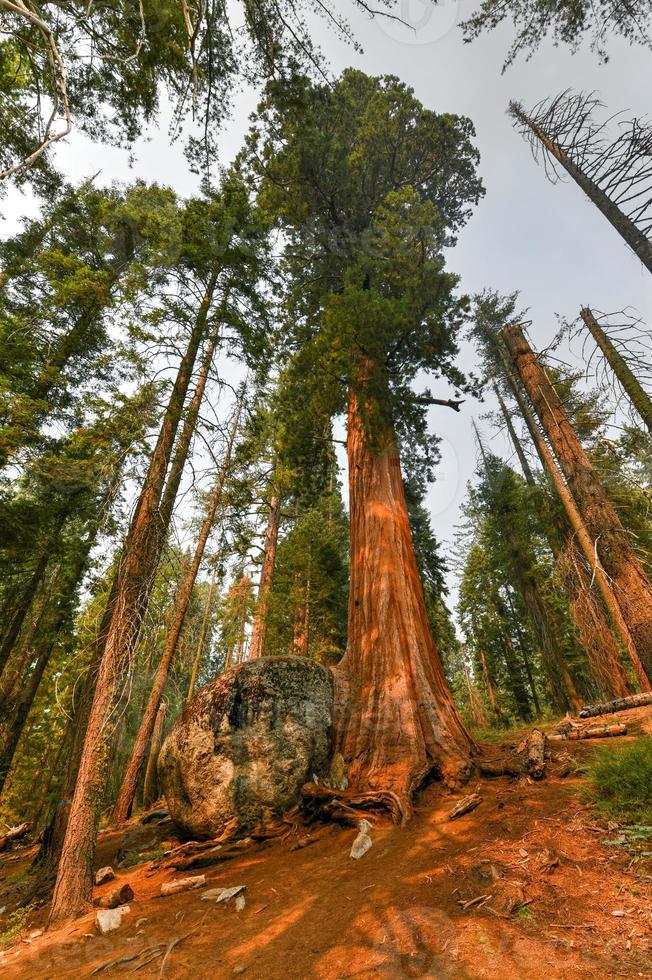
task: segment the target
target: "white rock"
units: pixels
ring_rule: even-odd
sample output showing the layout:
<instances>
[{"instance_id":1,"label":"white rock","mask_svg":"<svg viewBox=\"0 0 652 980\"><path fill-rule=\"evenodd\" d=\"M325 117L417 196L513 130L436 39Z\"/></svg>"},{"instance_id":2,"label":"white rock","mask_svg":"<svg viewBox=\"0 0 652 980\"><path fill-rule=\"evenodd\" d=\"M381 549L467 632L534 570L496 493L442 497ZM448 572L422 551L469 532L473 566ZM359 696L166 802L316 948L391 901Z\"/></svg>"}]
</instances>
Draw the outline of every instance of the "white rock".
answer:
<instances>
[{"instance_id":1,"label":"white rock","mask_svg":"<svg viewBox=\"0 0 652 980\"><path fill-rule=\"evenodd\" d=\"M96 912L96 923L101 934L104 935L119 928L125 915L130 912L130 906L125 905L112 909L101 909Z\"/></svg>"},{"instance_id":2,"label":"white rock","mask_svg":"<svg viewBox=\"0 0 652 980\"><path fill-rule=\"evenodd\" d=\"M217 903L223 902L240 895L246 890L246 885L239 885L221 891L216 900Z\"/></svg>"},{"instance_id":3,"label":"white rock","mask_svg":"<svg viewBox=\"0 0 652 980\"><path fill-rule=\"evenodd\" d=\"M372 839L365 833L359 833L353 842L350 853L350 857L357 860L361 858L372 846Z\"/></svg>"},{"instance_id":4,"label":"white rock","mask_svg":"<svg viewBox=\"0 0 652 980\"><path fill-rule=\"evenodd\" d=\"M373 829L372 825L367 819L363 818L358 825L359 831L362 834L367 834Z\"/></svg>"},{"instance_id":5,"label":"white rock","mask_svg":"<svg viewBox=\"0 0 652 980\"><path fill-rule=\"evenodd\" d=\"M235 900L235 907L236 911L240 912L240 911L244 910L246 903L244 893L239 893Z\"/></svg>"}]
</instances>

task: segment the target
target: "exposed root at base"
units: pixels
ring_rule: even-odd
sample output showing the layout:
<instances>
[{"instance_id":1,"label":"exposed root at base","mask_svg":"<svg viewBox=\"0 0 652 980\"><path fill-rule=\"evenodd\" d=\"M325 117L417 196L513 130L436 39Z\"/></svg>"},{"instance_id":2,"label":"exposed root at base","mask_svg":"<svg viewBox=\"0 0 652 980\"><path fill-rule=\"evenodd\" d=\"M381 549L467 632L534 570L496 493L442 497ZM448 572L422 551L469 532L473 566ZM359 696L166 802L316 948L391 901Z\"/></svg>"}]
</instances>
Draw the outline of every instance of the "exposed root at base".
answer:
<instances>
[{"instance_id":1,"label":"exposed root at base","mask_svg":"<svg viewBox=\"0 0 652 980\"><path fill-rule=\"evenodd\" d=\"M403 824L408 816L404 805L398 795L391 791L380 791L358 792L354 790L339 790L309 782L301 788L303 810L312 818L340 823L351 826L357 826L360 817L359 810L370 811L381 811L389 815L394 823Z\"/></svg>"}]
</instances>

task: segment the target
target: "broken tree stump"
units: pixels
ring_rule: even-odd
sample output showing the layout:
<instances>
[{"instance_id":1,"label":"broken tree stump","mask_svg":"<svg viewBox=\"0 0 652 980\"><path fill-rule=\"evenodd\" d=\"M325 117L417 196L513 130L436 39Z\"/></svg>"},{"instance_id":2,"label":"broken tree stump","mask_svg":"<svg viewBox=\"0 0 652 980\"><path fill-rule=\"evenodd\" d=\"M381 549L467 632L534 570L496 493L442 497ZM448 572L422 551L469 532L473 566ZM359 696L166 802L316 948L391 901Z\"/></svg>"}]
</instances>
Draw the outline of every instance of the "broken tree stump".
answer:
<instances>
[{"instance_id":1,"label":"broken tree stump","mask_svg":"<svg viewBox=\"0 0 652 980\"><path fill-rule=\"evenodd\" d=\"M579 713L579 718L587 718L652 704L652 692L641 693L618 699L593 705L586 705L582 707Z\"/></svg>"},{"instance_id":2,"label":"broken tree stump","mask_svg":"<svg viewBox=\"0 0 652 980\"><path fill-rule=\"evenodd\" d=\"M448 820L454 820L470 812L479 806L482 800L482 798L479 793L475 792L464 797L453 807L448 816Z\"/></svg>"},{"instance_id":3,"label":"broken tree stump","mask_svg":"<svg viewBox=\"0 0 652 980\"><path fill-rule=\"evenodd\" d=\"M536 780L542 780L545 776L545 735L540 729L534 729L528 738L527 747L527 770L529 775Z\"/></svg>"}]
</instances>

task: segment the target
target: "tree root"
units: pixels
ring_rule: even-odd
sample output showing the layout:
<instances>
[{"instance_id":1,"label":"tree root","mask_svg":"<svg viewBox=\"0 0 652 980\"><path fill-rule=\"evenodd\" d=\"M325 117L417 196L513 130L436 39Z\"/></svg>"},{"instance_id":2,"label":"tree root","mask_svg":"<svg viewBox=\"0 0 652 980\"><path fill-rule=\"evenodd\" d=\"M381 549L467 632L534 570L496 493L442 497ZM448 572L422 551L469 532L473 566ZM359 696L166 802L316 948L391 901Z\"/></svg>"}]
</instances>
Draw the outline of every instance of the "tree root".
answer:
<instances>
[{"instance_id":1,"label":"tree root","mask_svg":"<svg viewBox=\"0 0 652 980\"><path fill-rule=\"evenodd\" d=\"M390 791L360 792L353 790L339 790L309 782L301 788L302 804L304 810L311 818L337 822L350 826L357 826L360 818L359 811L379 811L390 815L393 823L400 824L404 822L406 816L405 809L398 795Z\"/></svg>"}]
</instances>

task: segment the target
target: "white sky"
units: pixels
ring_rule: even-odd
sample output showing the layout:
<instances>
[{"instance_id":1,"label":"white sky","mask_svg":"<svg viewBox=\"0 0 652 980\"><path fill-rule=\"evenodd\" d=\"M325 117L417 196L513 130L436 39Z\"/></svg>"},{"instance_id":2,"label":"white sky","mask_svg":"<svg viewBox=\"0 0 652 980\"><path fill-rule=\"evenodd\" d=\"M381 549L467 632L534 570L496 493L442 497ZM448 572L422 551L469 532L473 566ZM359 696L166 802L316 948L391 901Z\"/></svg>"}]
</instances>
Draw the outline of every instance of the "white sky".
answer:
<instances>
[{"instance_id":1,"label":"white sky","mask_svg":"<svg viewBox=\"0 0 652 980\"><path fill-rule=\"evenodd\" d=\"M481 0L443 0L436 9L421 0L398 0L397 13L417 27L413 32L384 20L372 20L339 0L365 50L361 55L329 34L323 21L316 21L318 36L335 73L352 64L371 74L394 73L415 89L416 96L429 108L469 115L475 124L486 194L450 256L450 266L461 275L462 288L470 294L487 287L506 293L519 288L523 305L529 307L533 323L530 333L535 345L543 348L557 331L556 313L573 319L585 303L605 312L633 306L649 324L652 320L652 279L614 231L574 184L550 185L506 115L507 102L514 97L528 106L566 88L597 90L609 113L622 109L645 116L652 79L652 53L614 39L610 46L610 62L601 65L586 44L576 55L547 43L528 61L521 60L503 75L500 70L512 36L511 25L464 46L457 24L475 10ZM169 147L165 125L136 148L136 164L130 172L125 152L93 145L77 133L58 152L57 160L73 181L101 171L98 183L139 178L172 185L182 196L196 190L196 179L189 173L180 146ZM450 544L465 489L476 463L470 421L494 405L467 401L459 415L442 408L430 410L431 428L443 438L443 460L428 498L434 531L441 540ZM256 100L254 92L244 92L238 97L234 118L221 137L222 161L227 163L239 147ZM34 211L33 201L13 194L6 203L7 229L12 227L18 214ZM473 350L463 349L461 367L474 368ZM493 448L500 454L510 455L506 441L498 435ZM448 396L444 386L434 383L434 394Z\"/></svg>"}]
</instances>

